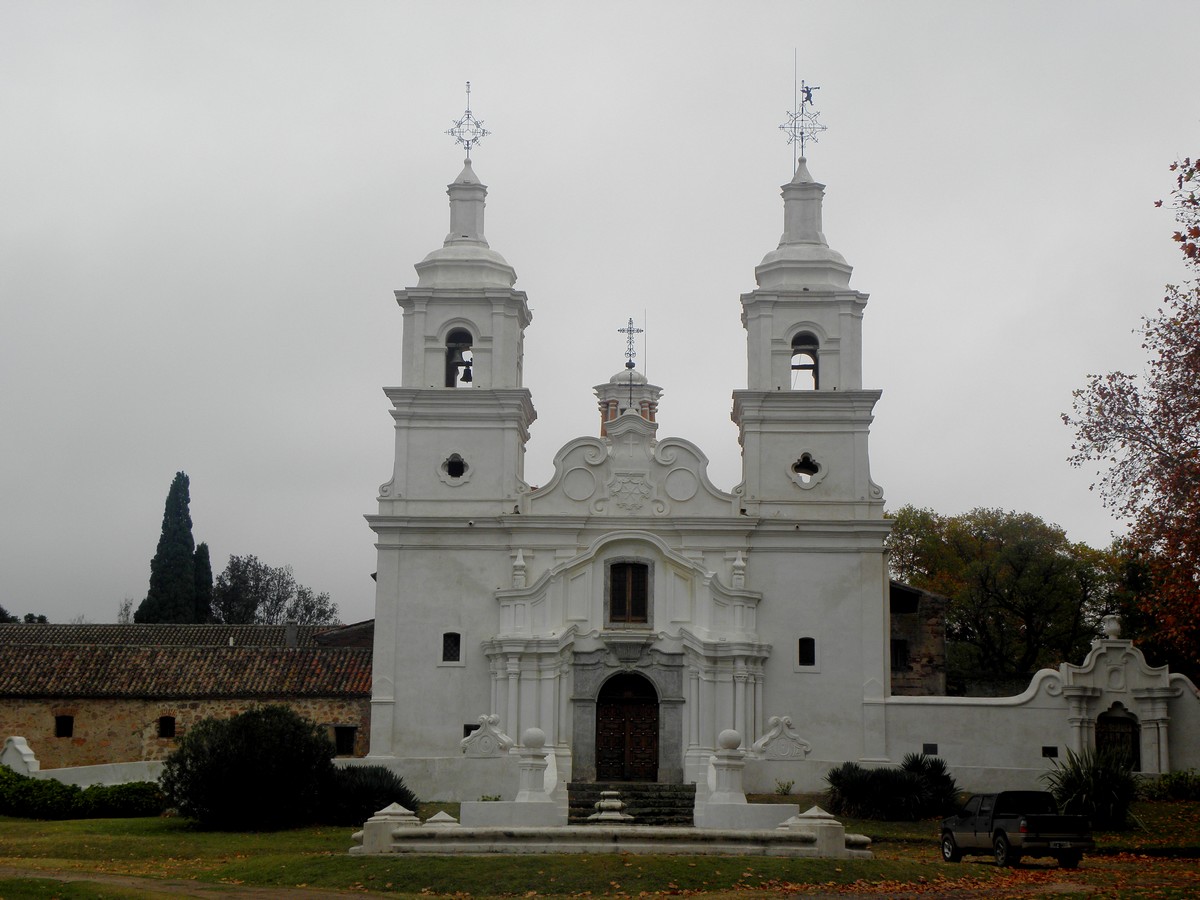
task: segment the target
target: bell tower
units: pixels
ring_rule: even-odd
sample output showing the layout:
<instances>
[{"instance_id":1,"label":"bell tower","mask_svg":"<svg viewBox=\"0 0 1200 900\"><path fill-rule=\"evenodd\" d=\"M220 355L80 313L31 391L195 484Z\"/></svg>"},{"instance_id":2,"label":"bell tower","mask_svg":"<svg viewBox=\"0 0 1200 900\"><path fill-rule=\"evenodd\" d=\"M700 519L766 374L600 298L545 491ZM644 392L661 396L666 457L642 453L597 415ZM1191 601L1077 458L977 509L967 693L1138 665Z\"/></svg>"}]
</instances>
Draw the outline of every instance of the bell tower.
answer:
<instances>
[{"instance_id":1,"label":"bell tower","mask_svg":"<svg viewBox=\"0 0 1200 900\"><path fill-rule=\"evenodd\" d=\"M468 151L463 170L449 186L450 229L442 245L416 264L418 285L394 292L403 313L402 385L384 389L393 406L396 446L393 479L380 488L380 515L500 515L512 512L522 489L524 453L530 426L536 417L529 392L522 385L524 331L532 319L525 293L514 289L517 274L502 256L490 247L483 230L487 188L474 173L469 149L486 133L468 110L451 132Z\"/></svg>"},{"instance_id":2,"label":"bell tower","mask_svg":"<svg viewBox=\"0 0 1200 900\"><path fill-rule=\"evenodd\" d=\"M749 515L804 519L857 519L882 517L882 490L870 480L867 442L873 407L882 392L862 389L862 319L868 296L849 287L852 268L828 243L822 230L823 185L815 181L801 155L791 182L783 186L784 230L777 248L767 254L755 270L757 289L742 296L742 321L748 340L748 389L734 392L733 421L738 425L743 454L743 497Z\"/></svg>"}]
</instances>

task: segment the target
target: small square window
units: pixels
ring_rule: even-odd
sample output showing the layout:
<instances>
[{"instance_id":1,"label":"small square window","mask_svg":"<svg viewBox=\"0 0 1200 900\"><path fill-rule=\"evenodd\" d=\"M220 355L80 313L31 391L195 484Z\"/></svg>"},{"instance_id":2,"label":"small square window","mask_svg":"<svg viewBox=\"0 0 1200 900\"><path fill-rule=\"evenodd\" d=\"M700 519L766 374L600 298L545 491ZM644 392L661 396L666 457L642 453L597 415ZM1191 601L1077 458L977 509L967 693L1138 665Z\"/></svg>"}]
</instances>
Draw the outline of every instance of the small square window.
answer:
<instances>
[{"instance_id":1,"label":"small square window","mask_svg":"<svg viewBox=\"0 0 1200 900\"><path fill-rule=\"evenodd\" d=\"M175 738L176 734L176 725L175 716L161 716L158 720L157 732L159 738Z\"/></svg>"},{"instance_id":2,"label":"small square window","mask_svg":"<svg viewBox=\"0 0 1200 900\"><path fill-rule=\"evenodd\" d=\"M922 754L928 756L938 756L938 743L924 743L922 746Z\"/></svg>"},{"instance_id":3,"label":"small square window","mask_svg":"<svg viewBox=\"0 0 1200 900\"><path fill-rule=\"evenodd\" d=\"M1055 745L1048 745L1046 746L1042 746L1041 751L1041 756L1044 758L1058 758L1058 747Z\"/></svg>"},{"instance_id":4,"label":"small square window","mask_svg":"<svg viewBox=\"0 0 1200 900\"><path fill-rule=\"evenodd\" d=\"M442 662L461 662L461 634L454 632L447 632L443 634L442 643Z\"/></svg>"},{"instance_id":5,"label":"small square window","mask_svg":"<svg viewBox=\"0 0 1200 900\"><path fill-rule=\"evenodd\" d=\"M68 738L73 736L74 717L71 715L55 715L55 736L59 738Z\"/></svg>"},{"instance_id":6,"label":"small square window","mask_svg":"<svg viewBox=\"0 0 1200 900\"><path fill-rule=\"evenodd\" d=\"M334 742L337 756L354 756L357 733L357 726L334 726Z\"/></svg>"}]
</instances>

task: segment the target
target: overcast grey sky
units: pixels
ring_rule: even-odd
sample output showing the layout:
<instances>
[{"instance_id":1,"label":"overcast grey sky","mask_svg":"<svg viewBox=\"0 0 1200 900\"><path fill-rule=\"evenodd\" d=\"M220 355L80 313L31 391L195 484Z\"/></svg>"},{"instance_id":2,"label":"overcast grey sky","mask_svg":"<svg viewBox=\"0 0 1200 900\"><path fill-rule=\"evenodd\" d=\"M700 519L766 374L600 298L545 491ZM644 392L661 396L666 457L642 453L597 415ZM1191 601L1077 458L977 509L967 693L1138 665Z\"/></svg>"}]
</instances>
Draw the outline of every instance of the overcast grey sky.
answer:
<instances>
[{"instance_id":1,"label":"overcast grey sky","mask_svg":"<svg viewBox=\"0 0 1200 900\"><path fill-rule=\"evenodd\" d=\"M713 481L728 490L740 479L730 395L747 377L739 295L754 288L753 269L783 230L779 186L791 177L792 152L778 129L793 98L793 50L829 130L808 153L810 171L826 185L825 235L856 269L851 284L866 293L864 386L883 389L872 433L872 470L891 508L910 502L954 514L981 504L1033 512L1063 526L1072 538L1102 546L1117 525L1066 460L1071 434L1058 420L1088 372L1143 365L1134 327L1158 305L1164 283L1183 279L1168 212L1152 205L1170 191L1169 161L1200 150L1200 120L1191 100L1193 3L602 2L0 2L0 603L12 612L113 622L122 597L143 598L168 486L177 469L190 474L195 538L209 542L217 571L233 552L293 566L298 580L332 594L349 622L373 615L374 537L363 521L391 470L392 424L381 386L400 382L401 315L391 291L417 282L412 265L442 242L449 219L444 187L461 170L461 152L443 132L462 111L468 79L475 113L493 133L472 156L488 189L487 238L514 266L534 312L524 370L537 410L525 477L544 484L557 447L597 426L592 387L622 367L624 319L649 321L639 361L664 392L659 433L692 439L710 456Z\"/></svg>"}]
</instances>

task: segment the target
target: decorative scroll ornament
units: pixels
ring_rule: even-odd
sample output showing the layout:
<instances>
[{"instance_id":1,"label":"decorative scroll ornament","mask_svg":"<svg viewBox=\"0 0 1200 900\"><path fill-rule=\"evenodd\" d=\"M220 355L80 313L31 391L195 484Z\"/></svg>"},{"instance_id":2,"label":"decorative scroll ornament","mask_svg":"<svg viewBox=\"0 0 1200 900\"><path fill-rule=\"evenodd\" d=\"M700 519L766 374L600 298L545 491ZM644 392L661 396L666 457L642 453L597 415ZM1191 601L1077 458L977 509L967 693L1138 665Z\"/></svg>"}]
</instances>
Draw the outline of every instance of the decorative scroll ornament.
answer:
<instances>
[{"instance_id":1,"label":"decorative scroll ornament","mask_svg":"<svg viewBox=\"0 0 1200 900\"><path fill-rule=\"evenodd\" d=\"M807 754L811 752L811 745L800 737L794 730L790 716L773 716L768 719L769 731L752 744L752 751L761 757L769 759L804 759Z\"/></svg>"},{"instance_id":2,"label":"decorative scroll ornament","mask_svg":"<svg viewBox=\"0 0 1200 900\"><path fill-rule=\"evenodd\" d=\"M468 757L475 758L498 757L506 755L509 749L515 746L515 741L496 727L499 722L499 716L495 714L479 716L479 727L460 742L462 752Z\"/></svg>"}]
</instances>

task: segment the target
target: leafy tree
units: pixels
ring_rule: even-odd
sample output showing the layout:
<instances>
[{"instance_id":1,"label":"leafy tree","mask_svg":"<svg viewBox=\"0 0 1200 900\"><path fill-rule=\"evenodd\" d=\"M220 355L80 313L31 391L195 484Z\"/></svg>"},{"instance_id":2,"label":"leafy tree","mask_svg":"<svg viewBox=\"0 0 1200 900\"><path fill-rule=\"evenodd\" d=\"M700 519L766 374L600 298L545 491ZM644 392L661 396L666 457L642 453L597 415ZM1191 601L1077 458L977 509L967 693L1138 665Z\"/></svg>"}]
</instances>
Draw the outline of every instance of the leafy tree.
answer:
<instances>
[{"instance_id":1,"label":"leafy tree","mask_svg":"<svg viewBox=\"0 0 1200 900\"><path fill-rule=\"evenodd\" d=\"M231 556L225 570L218 575L213 589L212 616L214 621L225 624L282 624L286 622L309 625L338 623L338 610L327 592L318 593L296 582L290 566L270 567L252 555Z\"/></svg>"},{"instance_id":2,"label":"leafy tree","mask_svg":"<svg viewBox=\"0 0 1200 900\"><path fill-rule=\"evenodd\" d=\"M36 615L32 613L26 613L23 618L13 614L9 614L3 606L0 606L0 624L15 624L23 622L27 624L45 624L49 622L45 615Z\"/></svg>"},{"instance_id":3,"label":"leafy tree","mask_svg":"<svg viewBox=\"0 0 1200 900\"><path fill-rule=\"evenodd\" d=\"M1152 316L1142 319L1142 346L1150 358L1142 377L1118 372L1089 376L1085 387L1074 392L1073 414L1063 414L1063 421L1077 432L1070 464L1084 467L1098 462L1103 470L1094 486L1114 513L1132 524L1127 544L1141 569L1142 588L1138 601L1142 620L1155 641L1195 666L1200 663L1200 620L1195 611L1200 590L1200 283L1194 278L1181 286L1168 285L1162 307ZM1200 268L1200 161L1185 159L1171 166L1177 177L1172 203L1180 229L1174 234L1189 269Z\"/></svg>"},{"instance_id":4,"label":"leafy tree","mask_svg":"<svg viewBox=\"0 0 1200 900\"><path fill-rule=\"evenodd\" d=\"M1081 658L1098 631L1100 619L1116 605L1120 583L1118 555L1070 542L1062 529L1031 514L980 508L958 516L945 516L908 505L891 515L897 520L889 540L891 574L900 581L947 597L948 674L955 680L999 681L1027 677L1039 668Z\"/></svg>"}]
</instances>

